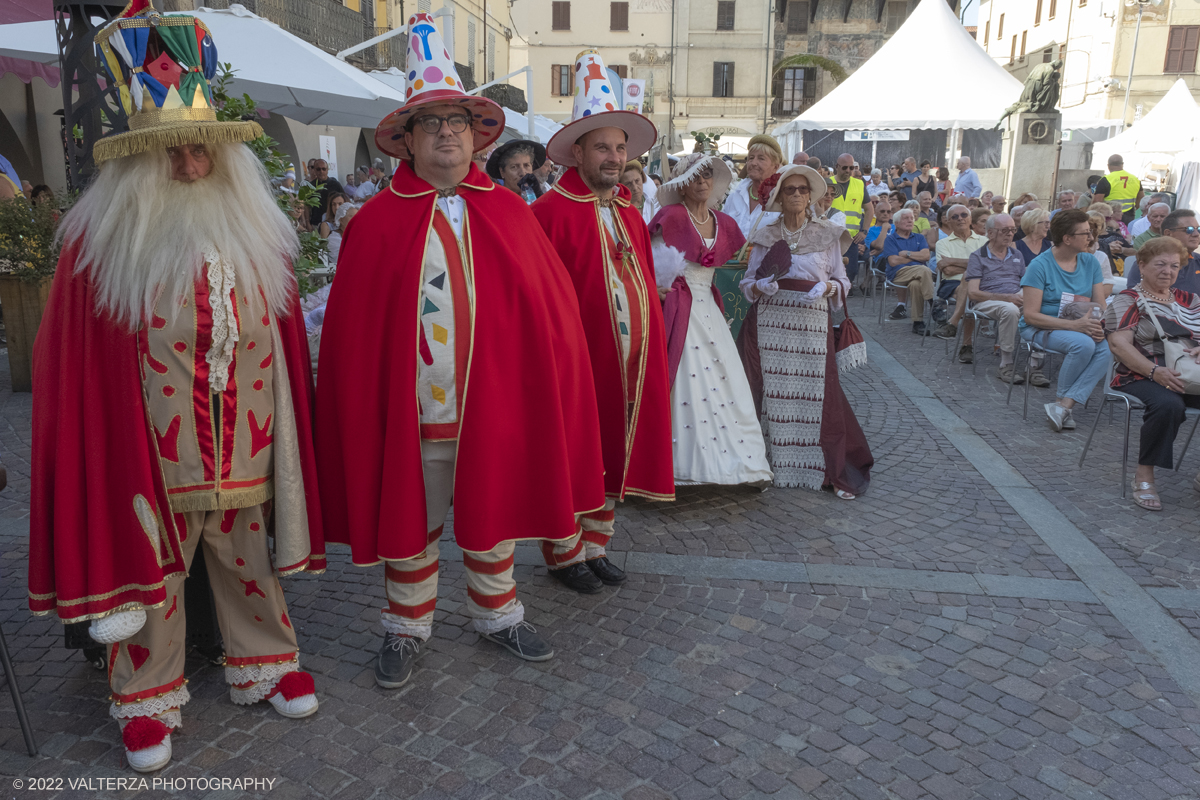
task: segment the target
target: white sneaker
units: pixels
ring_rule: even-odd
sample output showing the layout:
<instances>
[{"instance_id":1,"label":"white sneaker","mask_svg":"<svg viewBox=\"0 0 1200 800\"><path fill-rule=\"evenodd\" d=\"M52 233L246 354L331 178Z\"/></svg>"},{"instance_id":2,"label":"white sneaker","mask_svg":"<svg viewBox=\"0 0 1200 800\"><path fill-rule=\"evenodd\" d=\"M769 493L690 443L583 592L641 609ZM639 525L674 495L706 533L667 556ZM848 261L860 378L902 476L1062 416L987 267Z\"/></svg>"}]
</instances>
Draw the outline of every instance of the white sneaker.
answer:
<instances>
[{"instance_id":1,"label":"white sneaker","mask_svg":"<svg viewBox=\"0 0 1200 800\"><path fill-rule=\"evenodd\" d=\"M1062 430L1072 430L1076 429L1076 424L1073 418L1072 409L1067 409L1065 417L1062 424Z\"/></svg>"},{"instance_id":2,"label":"white sneaker","mask_svg":"<svg viewBox=\"0 0 1200 800\"><path fill-rule=\"evenodd\" d=\"M1044 407L1051 424L1055 430L1061 432L1064 427L1064 422L1070 414L1069 410L1056 403L1047 403Z\"/></svg>"}]
</instances>

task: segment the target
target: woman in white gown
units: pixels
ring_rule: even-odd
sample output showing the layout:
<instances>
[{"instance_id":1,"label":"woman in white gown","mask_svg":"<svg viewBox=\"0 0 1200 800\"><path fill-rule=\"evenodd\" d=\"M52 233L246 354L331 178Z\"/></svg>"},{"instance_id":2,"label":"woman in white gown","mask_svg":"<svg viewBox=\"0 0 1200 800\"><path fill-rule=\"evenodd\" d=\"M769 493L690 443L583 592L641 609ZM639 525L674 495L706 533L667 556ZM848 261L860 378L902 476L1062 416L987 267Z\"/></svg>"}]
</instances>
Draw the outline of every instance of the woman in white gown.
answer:
<instances>
[{"instance_id":1,"label":"woman in white gown","mask_svg":"<svg viewBox=\"0 0 1200 800\"><path fill-rule=\"evenodd\" d=\"M664 306L668 355L668 377L673 381L672 426L675 480L677 484L764 484L772 479L753 399L734 342L724 318L720 294L713 285L714 272L742 247L745 240L735 221L716 209L734 177L726 163L712 155L692 154L681 159L674 171L674 178L657 189L661 208L649 224L660 293L665 291Z\"/></svg>"}]
</instances>

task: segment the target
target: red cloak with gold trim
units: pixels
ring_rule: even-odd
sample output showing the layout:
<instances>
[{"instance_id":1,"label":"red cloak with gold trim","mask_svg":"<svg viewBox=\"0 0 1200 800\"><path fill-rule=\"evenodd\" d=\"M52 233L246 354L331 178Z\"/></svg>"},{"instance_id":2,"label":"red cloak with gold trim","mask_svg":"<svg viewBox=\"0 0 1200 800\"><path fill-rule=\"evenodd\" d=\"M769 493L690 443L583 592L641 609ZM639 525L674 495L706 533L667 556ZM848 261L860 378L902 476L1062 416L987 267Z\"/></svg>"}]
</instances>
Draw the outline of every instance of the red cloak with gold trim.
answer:
<instances>
[{"instance_id":1,"label":"red cloak with gold trim","mask_svg":"<svg viewBox=\"0 0 1200 800\"><path fill-rule=\"evenodd\" d=\"M630 385L627 405L608 271L603 261L609 251L606 230L599 213L599 200L573 167L531 208L567 268L574 286L589 347L604 455L606 495L622 499L627 493L657 500L674 500L674 485L669 386L663 315L656 291L649 233L639 211L631 206L630 191L619 184L613 203L614 217L630 238L632 263L637 266L647 302L641 304L646 351L639 385Z\"/></svg>"},{"instance_id":2,"label":"red cloak with gold trim","mask_svg":"<svg viewBox=\"0 0 1200 800\"><path fill-rule=\"evenodd\" d=\"M90 273L76 273L77 246L69 246L62 253L34 347L29 586L30 609L37 615L56 611L64 622L78 622L128 608L151 607L166 602L165 580L185 571L174 516L169 510L157 444L144 400L137 333L98 313ZM312 431L313 387L305 327L295 292L287 317L275 315L284 349L295 418L308 521L309 559L287 566L288 572L326 568Z\"/></svg>"},{"instance_id":3,"label":"red cloak with gold trim","mask_svg":"<svg viewBox=\"0 0 1200 800\"><path fill-rule=\"evenodd\" d=\"M473 337L459 429L454 500L454 536L464 551L487 552L502 542L521 539L566 539L576 532L575 515L600 508L604 502L600 437L585 338L567 273L520 196L497 188L474 164L457 192L465 204L464 251L473 273L474 306ZM428 538L417 390L420 290L437 192L403 161L392 179L354 218L342 241L337 272L324 317L318 369L317 438L327 541L349 544L357 566L415 557L425 550Z\"/></svg>"}]
</instances>

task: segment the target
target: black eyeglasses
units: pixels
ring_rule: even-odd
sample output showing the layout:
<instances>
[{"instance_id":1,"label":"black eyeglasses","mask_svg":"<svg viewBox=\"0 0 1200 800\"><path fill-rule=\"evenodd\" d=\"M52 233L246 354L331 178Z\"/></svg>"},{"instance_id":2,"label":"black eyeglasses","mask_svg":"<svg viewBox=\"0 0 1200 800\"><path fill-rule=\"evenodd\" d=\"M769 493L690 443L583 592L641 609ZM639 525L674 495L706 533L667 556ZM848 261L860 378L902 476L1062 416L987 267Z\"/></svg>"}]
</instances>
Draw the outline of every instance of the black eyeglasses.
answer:
<instances>
[{"instance_id":1,"label":"black eyeglasses","mask_svg":"<svg viewBox=\"0 0 1200 800\"><path fill-rule=\"evenodd\" d=\"M1175 230L1182 231L1189 235L1195 234L1200 230L1200 226L1184 226L1182 227L1172 228L1168 229L1164 228L1164 230Z\"/></svg>"},{"instance_id":2,"label":"black eyeglasses","mask_svg":"<svg viewBox=\"0 0 1200 800\"><path fill-rule=\"evenodd\" d=\"M949 218L953 220L960 220L969 218L971 214L965 214L959 213L961 214L955 214L949 215Z\"/></svg>"},{"instance_id":3,"label":"black eyeglasses","mask_svg":"<svg viewBox=\"0 0 1200 800\"><path fill-rule=\"evenodd\" d=\"M443 122L447 124L452 133L460 133L466 130L470 125L470 117L460 114L452 114L447 116L425 115L416 120L416 124L420 126L425 133L434 134L440 130Z\"/></svg>"}]
</instances>

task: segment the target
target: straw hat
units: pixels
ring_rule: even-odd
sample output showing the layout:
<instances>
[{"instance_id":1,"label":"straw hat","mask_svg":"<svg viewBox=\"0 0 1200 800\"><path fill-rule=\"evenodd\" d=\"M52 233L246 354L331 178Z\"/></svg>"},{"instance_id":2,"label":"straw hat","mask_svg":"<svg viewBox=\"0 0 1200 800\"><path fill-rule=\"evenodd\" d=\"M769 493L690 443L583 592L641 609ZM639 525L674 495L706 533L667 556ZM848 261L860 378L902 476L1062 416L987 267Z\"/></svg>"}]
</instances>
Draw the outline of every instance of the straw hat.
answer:
<instances>
[{"instance_id":1,"label":"straw hat","mask_svg":"<svg viewBox=\"0 0 1200 800\"><path fill-rule=\"evenodd\" d=\"M607 69L601 56L596 50L590 49L579 53L574 67L575 91L571 121L551 138L547 146L549 157L556 163L568 166L577 166L571 147L588 132L605 127L616 127L627 134L626 159L633 160L647 152L657 139L657 129L648 118L639 113L619 109L619 100L609 82Z\"/></svg>"},{"instance_id":2,"label":"straw hat","mask_svg":"<svg viewBox=\"0 0 1200 800\"><path fill-rule=\"evenodd\" d=\"M500 106L488 98L467 94L430 13L420 12L409 18L406 104L383 119L375 130L375 141L378 148L389 155L405 160L410 157L404 139L406 123L416 114L427 107L438 105L459 105L471 113L474 136L473 152L484 150L499 138L505 128L505 116Z\"/></svg>"},{"instance_id":3,"label":"straw hat","mask_svg":"<svg viewBox=\"0 0 1200 800\"><path fill-rule=\"evenodd\" d=\"M811 190L809 202L814 205L825 193L827 189L826 181L816 170L804 165L788 165L779 169L774 175L769 177L767 181L774 180L764 209L769 212L783 212L779 196L780 187L788 177L795 175L802 175L806 178Z\"/></svg>"},{"instance_id":4,"label":"straw hat","mask_svg":"<svg viewBox=\"0 0 1200 800\"><path fill-rule=\"evenodd\" d=\"M128 120L129 131L104 137L96 142L92 153L97 163L153 150L198 143L208 144L248 142L264 134L260 125L253 121L217 121L209 83L217 70L217 52L208 28L193 16L185 14L161 15L148 0L131 0L119 16L96 35L95 42L109 79L118 88L121 104Z\"/></svg>"},{"instance_id":5,"label":"straw hat","mask_svg":"<svg viewBox=\"0 0 1200 800\"><path fill-rule=\"evenodd\" d=\"M673 170L673 177L656 190L658 202L663 206L682 202L682 187L696 179L705 168L711 168L713 185L706 205L710 208L718 207L728 192L734 176L725 161L711 154L693 153L681 158Z\"/></svg>"}]
</instances>

